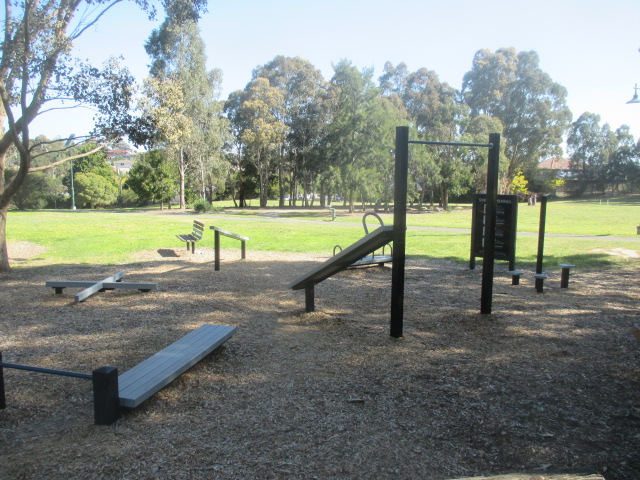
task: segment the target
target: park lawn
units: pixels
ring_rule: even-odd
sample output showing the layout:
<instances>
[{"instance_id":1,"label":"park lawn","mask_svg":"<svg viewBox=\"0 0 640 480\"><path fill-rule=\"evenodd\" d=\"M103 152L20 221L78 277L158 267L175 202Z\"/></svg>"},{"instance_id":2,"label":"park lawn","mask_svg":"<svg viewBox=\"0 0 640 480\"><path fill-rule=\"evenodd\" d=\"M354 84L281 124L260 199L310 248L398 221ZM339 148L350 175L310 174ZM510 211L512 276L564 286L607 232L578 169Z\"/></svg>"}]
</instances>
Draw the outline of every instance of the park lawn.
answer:
<instances>
[{"instance_id":1,"label":"park lawn","mask_svg":"<svg viewBox=\"0 0 640 480\"><path fill-rule=\"evenodd\" d=\"M47 210L30 212L11 211L8 218L8 240L32 242L48 249L30 261L51 263L84 263L115 264L130 261L136 252L171 248L186 249L185 244L176 238L176 234L190 233L192 221L196 219L205 222L205 236L199 247L213 247L213 236L208 227L212 225L236 233L250 237L248 252L272 251L317 254L331 256L335 245L344 248L361 238L364 233L360 217L350 218L350 222L332 221L326 217L309 217L317 222L275 221L269 215L273 210L250 216L180 213L175 210L163 213L137 212ZM547 233L591 234L604 235L602 239L563 238L548 236L545 241L545 264L572 263L588 268L594 268L611 265L635 265L638 261L632 255L640 249L638 242L620 240L608 241L604 236L611 235L621 236L622 226L632 224L625 218L638 210L638 204L616 204L612 202L608 206L595 203L565 202L549 203ZM409 229L407 233L407 256L428 258L444 258L463 263L469 262L470 237L468 233L415 230ZM470 214L463 211L452 213L408 215L408 226L423 226L469 228ZM537 251L537 236L518 235L517 264L522 267L535 264ZM580 228L568 219L573 211L593 212L607 209L607 221L595 221L587 215L585 221L591 228ZM519 212L519 231L524 232L523 224L529 223L539 215L539 207L528 207L524 205ZM222 248L236 248L237 241L222 237ZM601 223L609 226L610 233L593 233L604 231ZM391 226L393 220L389 214L384 223ZM416 221L414 217L420 217L430 221ZM376 222L372 219L372 230ZM577 232L570 228L572 224Z\"/></svg>"},{"instance_id":2,"label":"park lawn","mask_svg":"<svg viewBox=\"0 0 640 480\"><path fill-rule=\"evenodd\" d=\"M598 198L583 200L553 200L548 202L545 231L549 233L588 235L635 236L640 222L640 195L608 198L603 200ZM407 216L407 225L449 228L462 228L469 229L471 224L471 204L453 204L451 212L439 212L410 210ZM327 208L316 207L312 210L299 208L299 211L289 210L279 213L274 207L267 210L254 209L242 210L226 209L225 212L231 216L250 217L264 216L267 211L278 217L303 220L330 219L331 215ZM520 203L518 210L518 231L527 232L538 232L540 220L540 202L535 206L529 206L525 203ZM340 205L336 207L337 214L336 223L361 223L362 215L357 212L351 215ZM379 213L385 225L393 225L393 213ZM370 218L367 223L373 226L377 220ZM228 203L222 204L215 203L216 207L222 207Z\"/></svg>"}]
</instances>

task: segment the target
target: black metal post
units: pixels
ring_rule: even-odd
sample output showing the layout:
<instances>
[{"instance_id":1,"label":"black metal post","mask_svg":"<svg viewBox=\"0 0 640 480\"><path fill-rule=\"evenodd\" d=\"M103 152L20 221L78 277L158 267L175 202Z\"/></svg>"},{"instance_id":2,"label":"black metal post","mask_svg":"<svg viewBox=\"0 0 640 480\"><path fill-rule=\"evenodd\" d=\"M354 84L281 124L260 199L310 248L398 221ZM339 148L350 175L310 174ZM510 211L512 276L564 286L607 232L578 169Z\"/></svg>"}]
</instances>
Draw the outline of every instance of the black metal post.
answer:
<instances>
[{"instance_id":1,"label":"black metal post","mask_svg":"<svg viewBox=\"0 0 640 480\"><path fill-rule=\"evenodd\" d=\"M561 269L561 281L560 288L568 288L569 285L570 269L575 266L571 264L560 264Z\"/></svg>"},{"instance_id":2,"label":"black metal post","mask_svg":"<svg viewBox=\"0 0 640 480\"><path fill-rule=\"evenodd\" d=\"M490 147L488 157L487 184L485 211L485 236L482 277L481 306L480 314L491 314L492 308L492 299L494 268L496 217L497 203L497 195L499 164L500 146L500 134L496 133L489 134Z\"/></svg>"},{"instance_id":3,"label":"black metal post","mask_svg":"<svg viewBox=\"0 0 640 480\"><path fill-rule=\"evenodd\" d=\"M474 197L472 204L472 210L471 233L470 260L469 267L470 270L474 270L476 266L475 250L476 236L478 233L476 228L478 204L477 197Z\"/></svg>"},{"instance_id":4,"label":"black metal post","mask_svg":"<svg viewBox=\"0 0 640 480\"><path fill-rule=\"evenodd\" d=\"M541 274L543 269L544 239L545 235L546 216L547 202L547 196L540 196L540 217L539 224L538 247L537 253L536 272L537 274Z\"/></svg>"},{"instance_id":5,"label":"black metal post","mask_svg":"<svg viewBox=\"0 0 640 480\"><path fill-rule=\"evenodd\" d=\"M536 267L536 274L542 274L543 269L544 251L544 243L546 219L547 196L540 196L540 215L539 226L538 245ZM543 284L544 280L541 276L537 276L535 282L536 291L539 293L543 293Z\"/></svg>"},{"instance_id":6,"label":"black metal post","mask_svg":"<svg viewBox=\"0 0 640 480\"><path fill-rule=\"evenodd\" d=\"M246 259L246 242L245 240L241 240L241 259Z\"/></svg>"},{"instance_id":7,"label":"black metal post","mask_svg":"<svg viewBox=\"0 0 640 480\"><path fill-rule=\"evenodd\" d=\"M390 336L398 338L403 336L403 321L405 266L406 234L406 213L407 195L408 161L409 127L404 126L396 127L395 164L394 201L393 249L391 305Z\"/></svg>"},{"instance_id":8,"label":"black metal post","mask_svg":"<svg viewBox=\"0 0 640 480\"><path fill-rule=\"evenodd\" d=\"M2 352L0 352L0 409L5 409L6 407L5 389L4 384L4 379L2 363Z\"/></svg>"},{"instance_id":9,"label":"black metal post","mask_svg":"<svg viewBox=\"0 0 640 480\"><path fill-rule=\"evenodd\" d=\"M305 287L305 310L307 313L315 311L314 290L314 284L307 284Z\"/></svg>"},{"instance_id":10,"label":"black metal post","mask_svg":"<svg viewBox=\"0 0 640 480\"><path fill-rule=\"evenodd\" d=\"M109 425L120 419L119 389L118 382L118 372L116 367L110 366L105 366L94 370L92 373L94 404L94 421L96 425Z\"/></svg>"},{"instance_id":11,"label":"black metal post","mask_svg":"<svg viewBox=\"0 0 640 480\"><path fill-rule=\"evenodd\" d=\"M215 267L214 266L215 271L219 271L220 269L220 232L216 230L214 233L214 241L215 259L214 263Z\"/></svg>"}]
</instances>

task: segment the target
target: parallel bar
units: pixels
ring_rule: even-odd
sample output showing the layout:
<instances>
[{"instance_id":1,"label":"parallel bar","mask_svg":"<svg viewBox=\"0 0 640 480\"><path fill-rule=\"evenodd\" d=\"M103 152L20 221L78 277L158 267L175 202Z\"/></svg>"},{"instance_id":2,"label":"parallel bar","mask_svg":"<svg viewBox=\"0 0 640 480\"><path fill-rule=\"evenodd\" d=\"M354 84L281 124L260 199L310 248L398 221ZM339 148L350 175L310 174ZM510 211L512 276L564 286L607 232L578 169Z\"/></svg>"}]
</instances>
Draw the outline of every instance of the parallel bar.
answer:
<instances>
[{"instance_id":1,"label":"parallel bar","mask_svg":"<svg viewBox=\"0 0 640 480\"><path fill-rule=\"evenodd\" d=\"M87 374L75 372L36 367L5 362L0 362L0 367L16 369L21 370L31 371L41 373L85 379L92 379L92 374Z\"/></svg>"},{"instance_id":2,"label":"parallel bar","mask_svg":"<svg viewBox=\"0 0 640 480\"><path fill-rule=\"evenodd\" d=\"M494 144L492 143L485 144L475 143L451 142L437 141L428 141L408 140L409 145L410 144L437 145L450 146L461 146L476 147L489 148L489 149L493 148ZM402 126L397 128L403 128Z\"/></svg>"}]
</instances>

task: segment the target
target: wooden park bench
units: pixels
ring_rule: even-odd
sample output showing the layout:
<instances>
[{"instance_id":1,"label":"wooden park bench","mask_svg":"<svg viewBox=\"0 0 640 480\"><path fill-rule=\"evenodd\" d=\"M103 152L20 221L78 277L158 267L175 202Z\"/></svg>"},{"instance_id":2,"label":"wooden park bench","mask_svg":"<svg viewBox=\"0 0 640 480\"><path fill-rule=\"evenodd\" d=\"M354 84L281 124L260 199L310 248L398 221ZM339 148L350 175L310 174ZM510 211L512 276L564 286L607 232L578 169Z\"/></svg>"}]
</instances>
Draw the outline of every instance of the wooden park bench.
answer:
<instances>
[{"instance_id":1,"label":"wooden park bench","mask_svg":"<svg viewBox=\"0 0 640 480\"><path fill-rule=\"evenodd\" d=\"M117 367L107 366L101 367L88 374L42 368L3 362L0 351L0 409L6 408L4 392L3 368L11 368L93 380L94 421L96 425L108 425L114 423L120 416L121 407L134 409L208 355L234 335L237 327L206 324L199 327L118 377Z\"/></svg>"},{"instance_id":2,"label":"wooden park bench","mask_svg":"<svg viewBox=\"0 0 640 480\"><path fill-rule=\"evenodd\" d=\"M187 251L191 250L192 253L195 253L195 244L202 239L204 231L204 224L196 220L193 223L193 231L189 234L177 234L176 237L182 241L186 242Z\"/></svg>"}]
</instances>

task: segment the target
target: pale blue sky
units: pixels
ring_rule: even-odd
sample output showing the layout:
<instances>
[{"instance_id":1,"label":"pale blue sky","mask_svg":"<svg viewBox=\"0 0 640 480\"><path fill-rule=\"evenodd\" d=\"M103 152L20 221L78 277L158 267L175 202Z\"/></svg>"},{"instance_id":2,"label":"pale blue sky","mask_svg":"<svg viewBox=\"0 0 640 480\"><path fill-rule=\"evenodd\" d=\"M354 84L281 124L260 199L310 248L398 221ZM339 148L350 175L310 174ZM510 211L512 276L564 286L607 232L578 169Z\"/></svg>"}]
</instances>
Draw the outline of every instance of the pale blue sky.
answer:
<instances>
[{"instance_id":1,"label":"pale blue sky","mask_svg":"<svg viewBox=\"0 0 640 480\"><path fill-rule=\"evenodd\" d=\"M327 81L333 75L332 65L344 57L360 68L374 67L376 80L387 60L395 64L404 61L411 71L424 67L435 71L442 80L459 89L465 72L469 71L476 50L514 47L517 51L536 50L540 56L541 68L568 90L568 102L575 119L585 111L596 113L614 129L627 123L636 137L640 136L640 104L627 105L633 94L634 83L640 84L639 0L554 0L521 1L513 0L458 1L378 0L209 0L209 11L201 21L201 32L207 47L208 65L223 70L223 99L232 91L244 88L256 66L266 63L277 55L304 57L322 71ZM124 55L126 64L140 81L146 75L149 61L142 45L162 19L152 23L132 5L122 4L117 6L77 43L76 52L79 56L101 62L111 55ZM85 132L91 129L91 115L76 111L70 114L55 113L33 124L32 134L43 133L51 137Z\"/></svg>"}]
</instances>

